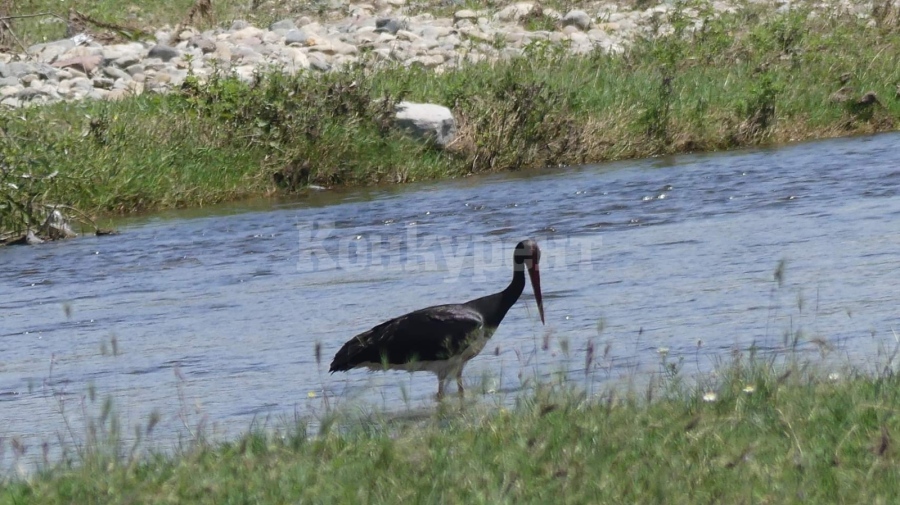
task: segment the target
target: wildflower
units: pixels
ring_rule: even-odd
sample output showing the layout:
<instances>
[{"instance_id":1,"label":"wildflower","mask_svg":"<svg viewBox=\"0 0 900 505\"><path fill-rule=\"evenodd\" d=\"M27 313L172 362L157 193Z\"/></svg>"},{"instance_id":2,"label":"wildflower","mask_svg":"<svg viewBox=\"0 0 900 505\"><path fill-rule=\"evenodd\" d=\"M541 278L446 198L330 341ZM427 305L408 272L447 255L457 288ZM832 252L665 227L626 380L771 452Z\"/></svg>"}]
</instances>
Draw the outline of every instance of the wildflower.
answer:
<instances>
[{"instance_id":1,"label":"wildflower","mask_svg":"<svg viewBox=\"0 0 900 505\"><path fill-rule=\"evenodd\" d=\"M717 394L714 392L705 392L702 398L704 402L715 402L717 399Z\"/></svg>"},{"instance_id":2,"label":"wildflower","mask_svg":"<svg viewBox=\"0 0 900 505\"><path fill-rule=\"evenodd\" d=\"M840 375L838 374L839 373L833 372L828 375L828 379L832 381L837 381L840 379Z\"/></svg>"},{"instance_id":3,"label":"wildflower","mask_svg":"<svg viewBox=\"0 0 900 505\"><path fill-rule=\"evenodd\" d=\"M313 399L317 397L317 393L316 395L315 391L309 391L308 394L308 398Z\"/></svg>"},{"instance_id":4,"label":"wildflower","mask_svg":"<svg viewBox=\"0 0 900 505\"><path fill-rule=\"evenodd\" d=\"M752 385L748 385L744 387L742 391L747 394L751 394L755 391L755 387Z\"/></svg>"},{"instance_id":5,"label":"wildflower","mask_svg":"<svg viewBox=\"0 0 900 505\"><path fill-rule=\"evenodd\" d=\"M669 353L669 348L667 347L659 347L657 350L658 354L665 356Z\"/></svg>"}]
</instances>

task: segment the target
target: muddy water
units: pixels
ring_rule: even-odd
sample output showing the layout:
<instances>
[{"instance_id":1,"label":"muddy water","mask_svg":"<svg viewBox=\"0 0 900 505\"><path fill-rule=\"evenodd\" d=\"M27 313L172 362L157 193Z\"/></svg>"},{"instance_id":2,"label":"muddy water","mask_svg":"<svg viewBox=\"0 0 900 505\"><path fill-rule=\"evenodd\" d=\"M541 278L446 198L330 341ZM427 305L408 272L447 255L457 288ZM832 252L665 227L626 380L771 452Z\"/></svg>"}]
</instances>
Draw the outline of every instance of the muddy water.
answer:
<instances>
[{"instance_id":1,"label":"muddy water","mask_svg":"<svg viewBox=\"0 0 900 505\"><path fill-rule=\"evenodd\" d=\"M806 144L777 149L659 159L350 192L315 192L290 202L260 202L134 219L120 223L121 235L0 250L0 437L19 436L38 454L42 442L84 433L83 421L99 414L103 398L111 397L128 435L154 411L162 415L152 441L166 447L198 426L223 436L245 431L253 422L275 424L299 415L320 415L328 405L363 405L389 409L428 408L437 383L431 374L353 372L327 375L328 361L345 340L383 320L430 304L459 302L504 288L510 277L512 245L526 236L536 237L544 251L542 272L547 324L541 327L529 286L482 354L466 367L466 384L490 401L512 397L531 379L565 371L571 379L593 383L658 373L662 348L687 371L708 370L734 350L755 347L765 352L817 353L825 344L839 361L872 368L886 361L883 350L897 345L891 329L900 330L898 259L900 232L900 136L893 134ZM590 370L585 374L585 351L591 341L597 350ZM784 265L780 284L773 278L780 262ZM321 362L316 362L315 342L321 343Z\"/></svg>"}]
</instances>

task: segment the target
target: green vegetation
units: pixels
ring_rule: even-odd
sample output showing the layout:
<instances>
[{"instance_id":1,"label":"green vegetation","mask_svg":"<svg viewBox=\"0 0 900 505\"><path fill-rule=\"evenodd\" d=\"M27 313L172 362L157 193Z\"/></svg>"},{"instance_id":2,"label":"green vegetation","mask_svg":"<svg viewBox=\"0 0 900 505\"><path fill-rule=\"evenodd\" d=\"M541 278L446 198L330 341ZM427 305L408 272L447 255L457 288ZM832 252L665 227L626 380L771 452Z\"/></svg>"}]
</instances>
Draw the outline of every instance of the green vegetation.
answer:
<instances>
[{"instance_id":1,"label":"green vegetation","mask_svg":"<svg viewBox=\"0 0 900 505\"><path fill-rule=\"evenodd\" d=\"M124 2L120 0L95 0L89 1L61 0L0 0L0 16L34 16L13 19L13 28L16 36L1 41L19 51L19 42L24 46L65 38L67 34L67 23L88 27L125 39L139 38L149 27L176 26L180 23L189 24L204 29L220 24L228 25L234 20L243 19L263 26L275 20L300 14L314 15L326 12L324 0L302 2L263 0L242 1L234 0L148 0L137 2Z\"/></svg>"},{"instance_id":2,"label":"green vegetation","mask_svg":"<svg viewBox=\"0 0 900 505\"><path fill-rule=\"evenodd\" d=\"M409 422L376 415L354 420L329 415L319 433L310 437L303 423L279 433L254 432L221 446L199 443L173 456L155 455L131 458L121 445L106 441L82 448L79 463L49 468L27 480L13 479L0 484L0 503L398 503L839 503L890 503L900 483L896 438L900 430L900 380L893 374L820 373L794 362L781 366L760 358L740 359L719 369L717 380L687 388L673 367L664 365L662 377L638 394L605 393L587 398L570 386L544 386L509 409L459 405L452 398L424 420ZM116 433L114 426L98 432ZM110 414L103 423L112 426Z\"/></svg>"},{"instance_id":3,"label":"green vegetation","mask_svg":"<svg viewBox=\"0 0 900 505\"><path fill-rule=\"evenodd\" d=\"M502 62L473 64L441 73L370 62L327 75L267 73L248 85L222 74L204 83L192 78L180 89L166 96L147 94L116 102L88 101L0 112L0 231L21 234L46 220L46 210L63 204L91 215L201 205L249 196L301 190L308 184L331 186L403 182L483 172L563 165L691 151L707 151L895 129L900 110L896 87L900 81L900 36L894 23L869 23L854 16L827 17L802 8L777 15L751 6L740 12L713 19L711 10L699 9L704 25L697 31L682 9L659 21L667 35L639 40L623 54L567 55L562 47L536 42L527 48L526 57ZM461 124L459 139L446 151L409 139L390 123L392 104L404 99L450 105Z\"/></svg>"}]
</instances>

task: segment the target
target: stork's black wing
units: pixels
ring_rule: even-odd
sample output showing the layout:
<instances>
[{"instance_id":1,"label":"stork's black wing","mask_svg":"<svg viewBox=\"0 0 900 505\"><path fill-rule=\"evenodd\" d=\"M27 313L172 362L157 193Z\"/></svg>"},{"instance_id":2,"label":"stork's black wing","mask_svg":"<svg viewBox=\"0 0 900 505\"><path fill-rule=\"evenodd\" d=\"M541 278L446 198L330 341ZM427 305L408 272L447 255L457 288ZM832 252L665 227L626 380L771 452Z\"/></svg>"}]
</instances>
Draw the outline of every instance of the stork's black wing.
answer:
<instances>
[{"instance_id":1,"label":"stork's black wing","mask_svg":"<svg viewBox=\"0 0 900 505\"><path fill-rule=\"evenodd\" d=\"M379 363L402 364L414 361L442 360L460 352L466 347L469 336L483 326L483 318L478 312L464 305L442 305L419 310L387 321L350 339L336 354L330 366L331 372L348 370L364 363Z\"/></svg>"}]
</instances>

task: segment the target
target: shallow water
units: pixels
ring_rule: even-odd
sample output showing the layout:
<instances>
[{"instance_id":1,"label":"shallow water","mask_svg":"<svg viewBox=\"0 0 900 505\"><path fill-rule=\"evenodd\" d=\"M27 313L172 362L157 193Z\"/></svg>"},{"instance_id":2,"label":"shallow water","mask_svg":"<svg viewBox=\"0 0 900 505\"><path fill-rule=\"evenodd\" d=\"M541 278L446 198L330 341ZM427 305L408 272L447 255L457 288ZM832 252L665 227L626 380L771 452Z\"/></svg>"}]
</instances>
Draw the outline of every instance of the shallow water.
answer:
<instances>
[{"instance_id":1,"label":"shallow water","mask_svg":"<svg viewBox=\"0 0 900 505\"><path fill-rule=\"evenodd\" d=\"M428 407L437 385L431 374L353 372L328 376L327 363L344 341L386 319L432 304L458 302L502 289L510 278L512 246L525 236L535 237L543 248L542 277L548 323L541 327L529 285L481 356L467 366L465 376L470 389L501 400L520 389L527 378L566 370L570 379L598 383L612 379L645 377L660 370L660 347L689 371L708 371L733 350L754 346L764 352L784 352L787 332L801 335L796 353L816 353L824 342L841 361L874 368L900 328L897 256L900 246L900 135L890 134L733 153L676 157L356 191L313 193L293 201L250 203L137 218L118 224L122 234L0 250L0 437L20 436L34 451L61 433L84 434L83 421L98 414L103 397L111 396L128 434L155 410L162 416L151 440L165 446L203 422L214 434L229 435L244 431L252 424L321 414L327 405L360 403L398 410ZM585 350L591 340L597 351L590 373L585 374ZM780 261L786 265L781 286L773 278ZM322 362L316 363L314 343L322 343Z\"/></svg>"}]
</instances>

